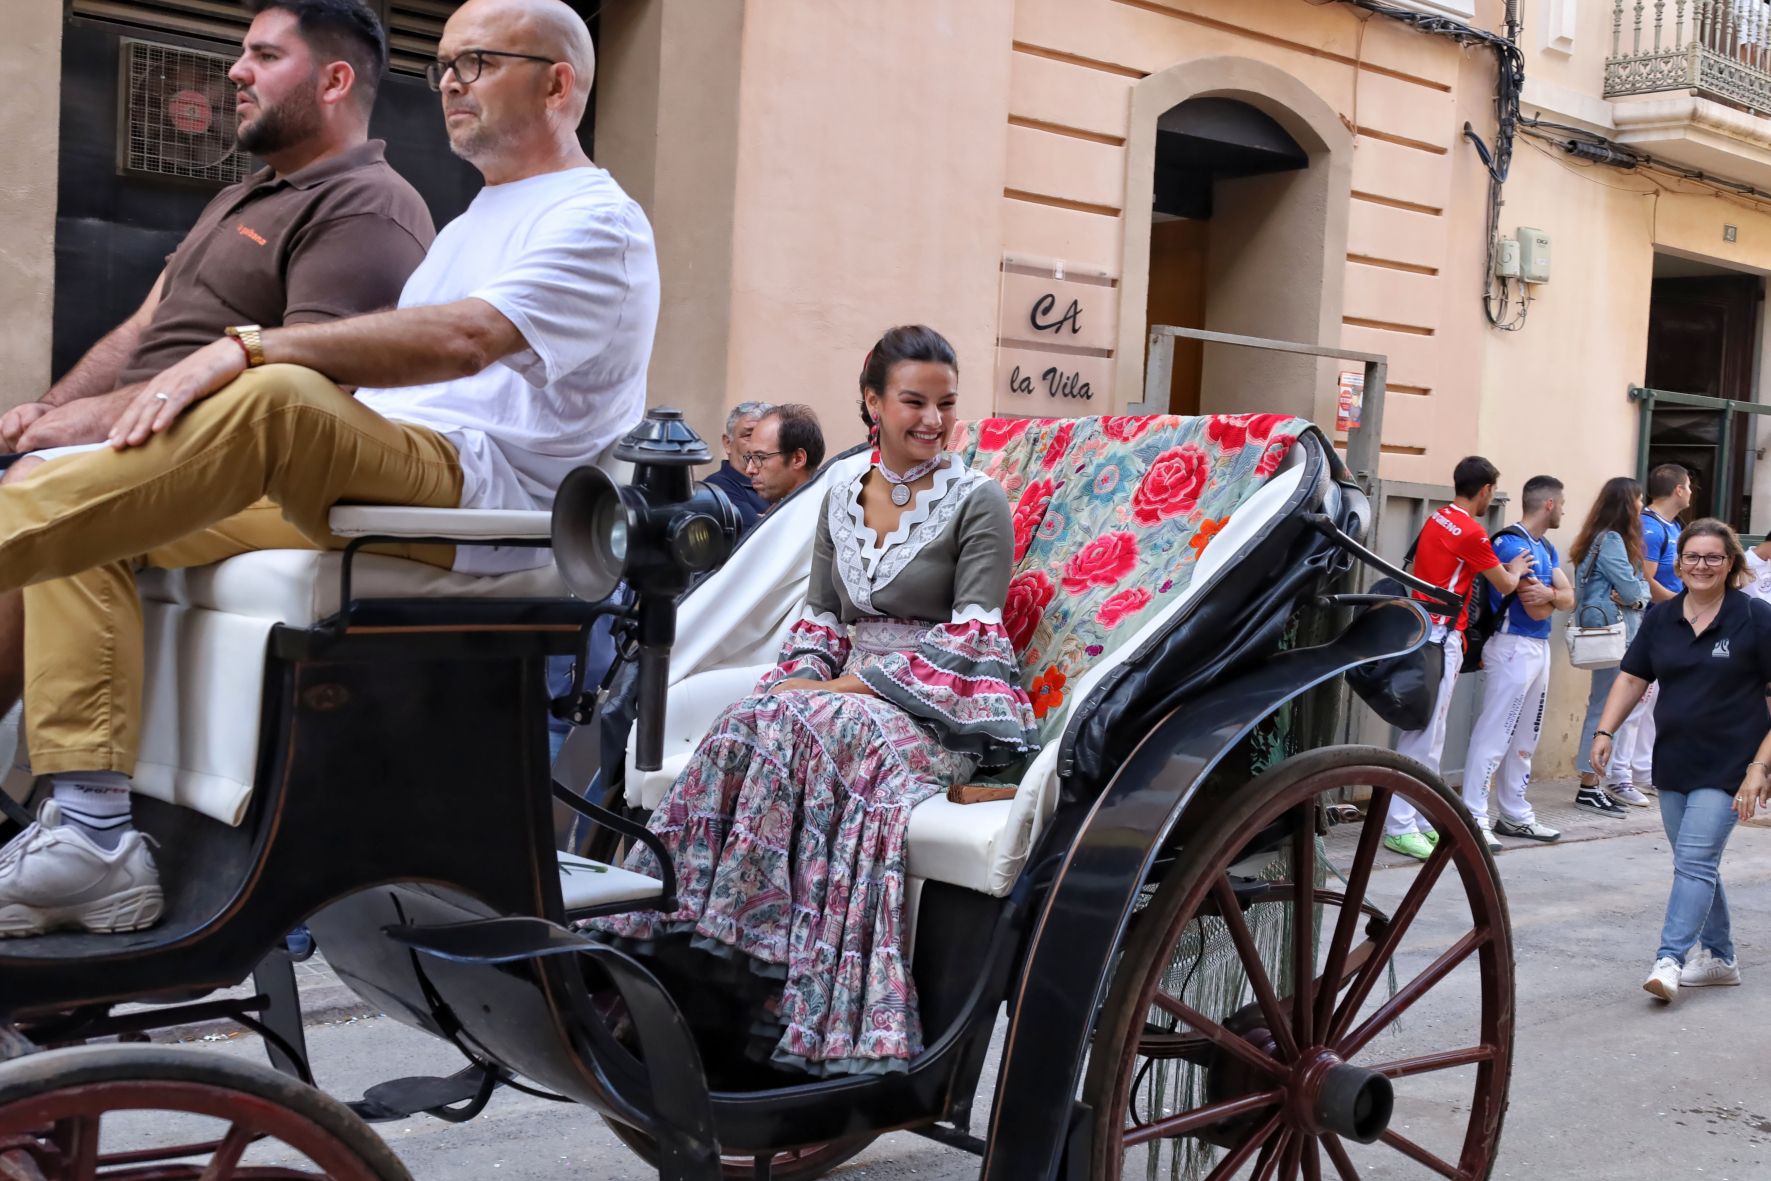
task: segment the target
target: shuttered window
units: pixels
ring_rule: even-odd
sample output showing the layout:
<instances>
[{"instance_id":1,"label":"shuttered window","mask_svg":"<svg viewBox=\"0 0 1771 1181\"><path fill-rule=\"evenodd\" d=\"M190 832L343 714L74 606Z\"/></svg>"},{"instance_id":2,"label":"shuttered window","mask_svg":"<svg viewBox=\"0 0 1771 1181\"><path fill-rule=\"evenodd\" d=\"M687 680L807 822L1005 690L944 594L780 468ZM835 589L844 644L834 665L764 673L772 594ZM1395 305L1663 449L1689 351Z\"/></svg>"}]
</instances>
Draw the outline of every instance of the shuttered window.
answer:
<instances>
[{"instance_id":1,"label":"shuttered window","mask_svg":"<svg viewBox=\"0 0 1771 1181\"><path fill-rule=\"evenodd\" d=\"M238 44L250 22L251 15L239 0L70 0L73 15L126 23L135 27ZM399 73L422 74L428 61L433 60L445 21L459 5L460 0L379 0L389 34L390 68Z\"/></svg>"}]
</instances>

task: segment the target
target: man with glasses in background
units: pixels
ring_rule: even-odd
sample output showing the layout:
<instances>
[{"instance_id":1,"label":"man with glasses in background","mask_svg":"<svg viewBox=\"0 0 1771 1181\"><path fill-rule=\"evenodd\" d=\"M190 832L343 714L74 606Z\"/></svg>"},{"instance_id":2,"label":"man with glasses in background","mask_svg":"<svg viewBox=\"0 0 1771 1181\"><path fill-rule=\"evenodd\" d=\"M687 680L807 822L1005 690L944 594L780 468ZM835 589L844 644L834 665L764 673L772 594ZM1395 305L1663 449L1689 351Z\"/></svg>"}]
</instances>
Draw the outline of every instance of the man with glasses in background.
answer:
<instances>
[{"instance_id":1,"label":"man with glasses in background","mask_svg":"<svg viewBox=\"0 0 1771 1181\"><path fill-rule=\"evenodd\" d=\"M771 509L813 478L823 463L825 444L818 418L809 406L798 404L783 404L772 408L759 419L751 436L750 449L744 454L744 473Z\"/></svg>"}]
</instances>

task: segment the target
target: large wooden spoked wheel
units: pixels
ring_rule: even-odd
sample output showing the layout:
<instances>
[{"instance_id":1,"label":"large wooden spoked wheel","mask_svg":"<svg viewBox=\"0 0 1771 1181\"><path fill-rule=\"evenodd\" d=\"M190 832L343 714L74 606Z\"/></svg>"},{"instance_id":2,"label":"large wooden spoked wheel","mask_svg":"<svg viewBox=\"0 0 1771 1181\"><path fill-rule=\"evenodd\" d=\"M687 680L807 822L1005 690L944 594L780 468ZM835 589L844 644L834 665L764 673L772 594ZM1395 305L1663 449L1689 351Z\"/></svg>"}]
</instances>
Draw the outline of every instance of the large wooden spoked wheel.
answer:
<instances>
[{"instance_id":1,"label":"large wooden spoked wheel","mask_svg":"<svg viewBox=\"0 0 1771 1181\"><path fill-rule=\"evenodd\" d=\"M822 1177L855 1157L872 1144L875 1136L864 1136L856 1140L818 1144L776 1153L771 1158L769 1175L772 1181L810 1181ZM656 1169L659 1156L654 1140L645 1133L614 1120L605 1118L605 1123L618 1139L649 1165ZM736 1181L749 1181L757 1175L755 1154L723 1153L720 1159L721 1176Z\"/></svg>"},{"instance_id":2,"label":"large wooden spoked wheel","mask_svg":"<svg viewBox=\"0 0 1771 1181\"><path fill-rule=\"evenodd\" d=\"M1492 858L1459 799L1410 759L1376 748L1335 747L1296 756L1240 788L1187 839L1176 862L1135 919L1091 1048L1084 1098L1095 1111L1093 1181L1179 1175L1188 1167L1211 1181L1286 1179L1488 1178L1493 1165L1506 1101L1513 1033L1513 967L1508 916ZM1412 804L1440 834L1432 859L1420 865L1380 851L1390 800ZM1204 1013L1200 979L1216 970L1218 1010ZM1343 802L1346 788L1370 789L1356 820ZM1399 988L1384 987L1393 966Z\"/></svg>"},{"instance_id":3,"label":"large wooden spoked wheel","mask_svg":"<svg viewBox=\"0 0 1771 1181\"><path fill-rule=\"evenodd\" d=\"M326 1095L272 1069L198 1050L153 1046L101 1045L43 1052L0 1064L0 1177L10 1181L413 1181L394 1154L359 1117ZM189 1124L213 1133L209 1138L155 1148L113 1144L114 1133L176 1128Z\"/></svg>"}]
</instances>

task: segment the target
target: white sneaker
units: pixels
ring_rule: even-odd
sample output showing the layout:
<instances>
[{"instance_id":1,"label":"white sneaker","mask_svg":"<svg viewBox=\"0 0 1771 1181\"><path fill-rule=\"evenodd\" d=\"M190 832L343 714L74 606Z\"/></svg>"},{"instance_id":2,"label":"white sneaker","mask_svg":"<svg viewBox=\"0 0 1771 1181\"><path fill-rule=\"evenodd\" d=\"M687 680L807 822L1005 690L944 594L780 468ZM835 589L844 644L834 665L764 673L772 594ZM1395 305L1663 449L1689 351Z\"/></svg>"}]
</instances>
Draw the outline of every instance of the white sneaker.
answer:
<instances>
[{"instance_id":1,"label":"white sneaker","mask_svg":"<svg viewBox=\"0 0 1771 1181\"><path fill-rule=\"evenodd\" d=\"M1742 982L1736 959L1725 960L1715 956L1705 947L1700 944L1698 948L1688 959L1680 975L1679 982L1682 987L1735 986Z\"/></svg>"},{"instance_id":2,"label":"white sneaker","mask_svg":"<svg viewBox=\"0 0 1771 1181\"><path fill-rule=\"evenodd\" d=\"M1483 841L1491 853L1498 853L1504 850L1505 846L1497 839L1494 833L1491 822L1487 817L1477 817L1477 825Z\"/></svg>"},{"instance_id":3,"label":"white sneaker","mask_svg":"<svg viewBox=\"0 0 1771 1181\"><path fill-rule=\"evenodd\" d=\"M1503 818L1496 821L1494 827L1500 834L1547 843L1559 840L1561 832L1535 820L1525 823L1516 823Z\"/></svg>"},{"instance_id":4,"label":"white sneaker","mask_svg":"<svg viewBox=\"0 0 1771 1181\"><path fill-rule=\"evenodd\" d=\"M1651 802L1648 797L1632 785L1624 784L1609 787L1605 790L1613 799L1621 803L1635 807L1644 808L1649 807Z\"/></svg>"},{"instance_id":5,"label":"white sneaker","mask_svg":"<svg viewBox=\"0 0 1771 1181\"><path fill-rule=\"evenodd\" d=\"M144 835L132 830L124 834L115 850L101 850L76 826L62 823L59 806L52 800L44 804L35 823L0 850L0 938L40 934L68 927L96 933L129 932L158 923L165 905L155 866Z\"/></svg>"},{"instance_id":6,"label":"white sneaker","mask_svg":"<svg viewBox=\"0 0 1771 1181\"><path fill-rule=\"evenodd\" d=\"M1647 979L1643 985L1644 990L1665 1002L1672 1002L1679 991L1682 969L1680 963L1669 955L1657 959Z\"/></svg>"}]
</instances>

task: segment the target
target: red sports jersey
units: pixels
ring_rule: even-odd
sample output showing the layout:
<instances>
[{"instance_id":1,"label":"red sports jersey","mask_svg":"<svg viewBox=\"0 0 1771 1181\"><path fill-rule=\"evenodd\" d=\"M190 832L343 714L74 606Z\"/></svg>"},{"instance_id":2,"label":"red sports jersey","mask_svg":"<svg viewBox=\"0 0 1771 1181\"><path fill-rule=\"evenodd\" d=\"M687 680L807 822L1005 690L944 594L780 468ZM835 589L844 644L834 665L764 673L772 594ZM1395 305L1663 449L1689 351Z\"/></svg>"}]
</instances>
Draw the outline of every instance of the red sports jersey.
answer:
<instances>
[{"instance_id":1,"label":"red sports jersey","mask_svg":"<svg viewBox=\"0 0 1771 1181\"><path fill-rule=\"evenodd\" d=\"M1454 625L1459 632L1467 627L1467 599L1473 580L1482 572L1500 564L1483 527L1463 509L1453 503L1434 513L1423 527L1415 553L1413 573L1422 580L1451 591L1466 601ZM1445 617L1435 615L1442 623Z\"/></svg>"}]
</instances>

